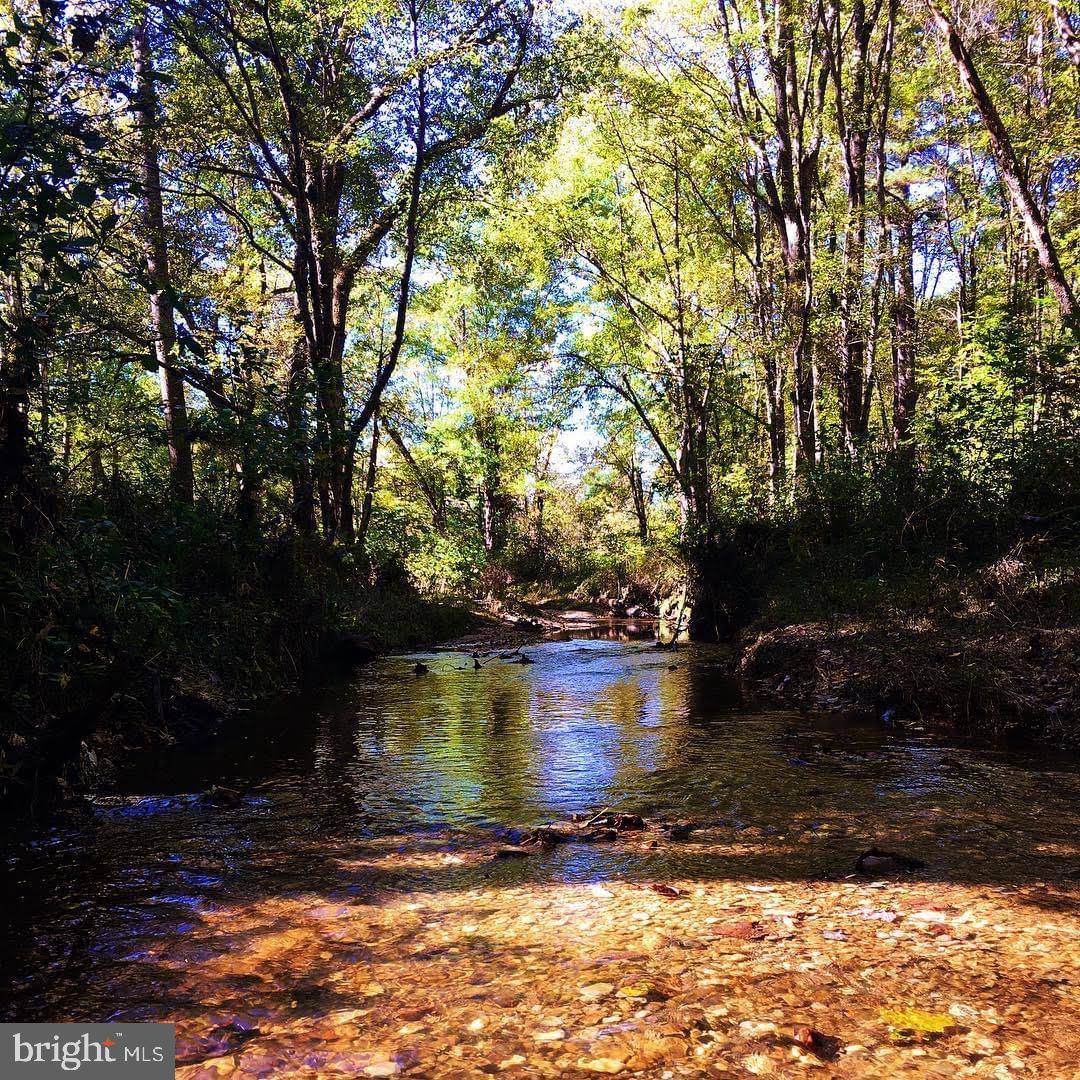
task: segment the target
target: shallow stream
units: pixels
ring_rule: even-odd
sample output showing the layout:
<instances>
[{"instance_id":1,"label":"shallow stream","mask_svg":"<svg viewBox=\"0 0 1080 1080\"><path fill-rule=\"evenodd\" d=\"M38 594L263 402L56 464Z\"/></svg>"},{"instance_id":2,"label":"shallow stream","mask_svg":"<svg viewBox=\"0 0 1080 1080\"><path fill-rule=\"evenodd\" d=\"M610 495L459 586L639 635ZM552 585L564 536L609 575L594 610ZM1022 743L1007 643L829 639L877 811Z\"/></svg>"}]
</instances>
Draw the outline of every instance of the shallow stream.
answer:
<instances>
[{"instance_id":1,"label":"shallow stream","mask_svg":"<svg viewBox=\"0 0 1080 1080\"><path fill-rule=\"evenodd\" d=\"M216 949L199 931L210 915L275 897L316 895L332 902L364 903L390 889L452 890L494 884L686 880L838 880L851 873L855 856L876 842L927 861L929 879L1014 888L1037 880L1064 882L1080 867L1080 768L1073 758L968 745L924 731L838 716L811 716L743 703L719 654L704 646L665 651L623 630L588 633L524 648L532 664L492 654L476 669L470 653L449 651L378 659L333 687L293 699L205 749L134 760L115 791L70 823L21 837L4 856L2 1013L18 1019L146 1019L194 1010L190 976L176 992L156 959L182 941L189 974ZM527 859L410 861L411 850L495 843L499 829L540 824L604 806L706 824L723 845L569 844ZM216 782L242 793L236 805L220 805L203 794ZM388 844L401 859L355 860L372 843Z\"/></svg>"}]
</instances>

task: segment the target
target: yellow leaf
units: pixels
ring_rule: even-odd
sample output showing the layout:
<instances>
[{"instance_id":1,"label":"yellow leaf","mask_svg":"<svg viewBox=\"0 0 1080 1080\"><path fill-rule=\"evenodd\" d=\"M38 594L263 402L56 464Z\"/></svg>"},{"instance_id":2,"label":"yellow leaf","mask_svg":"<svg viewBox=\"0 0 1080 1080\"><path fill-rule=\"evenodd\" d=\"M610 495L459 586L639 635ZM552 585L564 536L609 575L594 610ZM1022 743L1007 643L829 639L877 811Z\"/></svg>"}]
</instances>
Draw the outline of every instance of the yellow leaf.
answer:
<instances>
[{"instance_id":1,"label":"yellow leaf","mask_svg":"<svg viewBox=\"0 0 1080 1080\"><path fill-rule=\"evenodd\" d=\"M578 1062L578 1067L587 1071L608 1074L614 1074L624 1071L625 1063L617 1059L609 1058L581 1058Z\"/></svg>"},{"instance_id":2,"label":"yellow leaf","mask_svg":"<svg viewBox=\"0 0 1080 1080\"><path fill-rule=\"evenodd\" d=\"M933 1037L944 1034L955 1027L955 1019L947 1014L933 1013L917 1009L882 1009L879 1013L880 1019L890 1027L891 1038L902 1040L907 1039Z\"/></svg>"}]
</instances>

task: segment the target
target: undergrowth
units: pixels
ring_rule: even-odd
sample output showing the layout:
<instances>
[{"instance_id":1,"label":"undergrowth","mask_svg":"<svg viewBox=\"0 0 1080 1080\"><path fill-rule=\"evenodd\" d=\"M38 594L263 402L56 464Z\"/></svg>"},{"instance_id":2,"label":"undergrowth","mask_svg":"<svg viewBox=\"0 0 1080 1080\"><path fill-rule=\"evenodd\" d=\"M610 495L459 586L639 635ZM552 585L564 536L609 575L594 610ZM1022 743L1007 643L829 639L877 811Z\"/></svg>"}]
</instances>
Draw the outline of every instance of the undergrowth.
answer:
<instances>
[{"instance_id":1,"label":"undergrowth","mask_svg":"<svg viewBox=\"0 0 1080 1080\"><path fill-rule=\"evenodd\" d=\"M48 805L69 792L107 777L116 749L203 735L233 711L296 686L330 643L345 632L365 634L379 648L403 647L463 630L467 616L454 603L429 604L400 576L381 577L356 558L317 539L256 534L203 510L189 510L129 497L106 505L93 499L73 506L16 548L9 542L0 556L0 805L24 809Z\"/></svg>"}]
</instances>

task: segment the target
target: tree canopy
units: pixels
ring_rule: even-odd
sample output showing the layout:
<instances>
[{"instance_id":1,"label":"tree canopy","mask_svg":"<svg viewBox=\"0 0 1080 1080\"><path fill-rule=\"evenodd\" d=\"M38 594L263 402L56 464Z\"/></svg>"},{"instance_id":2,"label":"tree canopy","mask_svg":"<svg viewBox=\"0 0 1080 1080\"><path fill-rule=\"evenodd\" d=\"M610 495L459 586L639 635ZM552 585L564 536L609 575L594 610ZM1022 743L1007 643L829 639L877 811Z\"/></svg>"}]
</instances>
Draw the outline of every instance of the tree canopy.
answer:
<instances>
[{"instance_id":1,"label":"tree canopy","mask_svg":"<svg viewBox=\"0 0 1080 1080\"><path fill-rule=\"evenodd\" d=\"M318 536L355 554L369 575L392 565L433 589L456 589L488 572L547 576L658 552L693 564L741 523L827 517L951 484L1040 501L1024 469L1065 471L1076 428L1076 280L1080 74L1075 21L1059 4L865 0L617 4L410 0L137 0L119 6L8 1L0 63L2 441L5 521L19 538L56 525L58 509L128 495L207 512L259 536Z\"/></svg>"}]
</instances>

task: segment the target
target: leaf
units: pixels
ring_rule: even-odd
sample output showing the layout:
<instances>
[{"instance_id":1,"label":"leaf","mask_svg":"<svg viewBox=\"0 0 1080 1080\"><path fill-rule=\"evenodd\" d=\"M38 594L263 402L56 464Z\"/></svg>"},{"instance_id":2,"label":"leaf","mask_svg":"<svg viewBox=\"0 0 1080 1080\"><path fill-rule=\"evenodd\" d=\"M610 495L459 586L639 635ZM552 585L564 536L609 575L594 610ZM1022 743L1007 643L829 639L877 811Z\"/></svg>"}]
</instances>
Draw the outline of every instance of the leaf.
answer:
<instances>
[{"instance_id":1,"label":"leaf","mask_svg":"<svg viewBox=\"0 0 1080 1080\"><path fill-rule=\"evenodd\" d=\"M93 151L102 150L108 144L108 139L99 133L92 131L85 131L76 135L86 148Z\"/></svg>"},{"instance_id":2,"label":"leaf","mask_svg":"<svg viewBox=\"0 0 1080 1080\"><path fill-rule=\"evenodd\" d=\"M617 998L636 1000L655 1001L667 1000L669 995L652 984L642 982L621 987L616 993Z\"/></svg>"},{"instance_id":3,"label":"leaf","mask_svg":"<svg viewBox=\"0 0 1080 1080\"><path fill-rule=\"evenodd\" d=\"M625 1067L625 1063L615 1058L597 1058L591 1059L583 1058L578 1061L578 1068L591 1072L606 1074L614 1074L622 1072Z\"/></svg>"},{"instance_id":4,"label":"leaf","mask_svg":"<svg viewBox=\"0 0 1080 1080\"><path fill-rule=\"evenodd\" d=\"M84 207L88 208L96 201L98 193L95 186L87 182L84 181L77 183L72 192L72 197L75 202Z\"/></svg>"},{"instance_id":5,"label":"leaf","mask_svg":"<svg viewBox=\"0 0 1080 1080\"><path fill-rule=\"evenodd\" d=\"M956 1029L955 1019L948 1014L934 1013L916 1009L881 1009L878 1017L890 1027L890 1037L899 1041L906 1041L938 1037Z\"/></svg>"},{"instance_id":6,"label":"leaf","mask_svg":"<svg viewBox=\"0 0 1080 1080\"><path fill-rule=\"evenodd\" d=\"M719 936L741 940L758 940L764 937L764 933L755 921L743 920L719 925L714 928L714 933Z\"/></svg>"},{"instance_id":7,"label":"leaf","mask_svg":"<svg viewBox=\"0 0 1080 1080\"><path fill-rule=\"evenodd\" d=\"M681 895L681 891L674 886L663 883L654 883L649 886L652 890L660 895L675 899Z\"/></svg>"},{"instance_id":8,"label":"leaf","mask_svg":"<svg viewBox=\"0 0 1080 1080\"><path fill-rule=\"evenodd\" d=\"M613 983L597 982L582 987L580 991L580 996L587 1001L596 1001L608 996L614 989Z\"/></svg>"}]
</instances>

